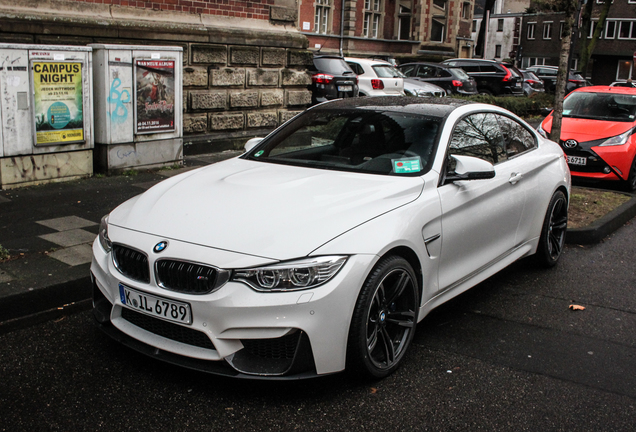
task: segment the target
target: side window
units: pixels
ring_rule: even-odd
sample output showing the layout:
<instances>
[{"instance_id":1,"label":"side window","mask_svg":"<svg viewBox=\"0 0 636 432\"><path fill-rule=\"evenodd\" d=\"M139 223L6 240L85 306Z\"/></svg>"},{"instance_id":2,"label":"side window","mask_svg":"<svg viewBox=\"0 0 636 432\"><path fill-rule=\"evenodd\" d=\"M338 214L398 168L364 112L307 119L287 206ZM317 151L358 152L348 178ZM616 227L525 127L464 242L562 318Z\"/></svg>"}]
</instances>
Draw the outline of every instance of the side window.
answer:
<instances>
[{"instance_id":1,"label":"side window","mask_svg":"<svg viewBox=\"0 0 636 432\"><path fill-rule=\"evenodd\" d=\"M450 142L449 152L453 155L460 155L477 157L487 161L494 165L507 159L504 147L504 141L495 115L491 113L476 113L468 116L459 121L455 127Z\"/></svg>"},{"instance_id":2,"label":"side window","mask_svg":"<svg viewBox=\"0 0 636 432\"><path fill-rule=\"evenodd\" d=\"M534 135L516 121L508 117L501 115L496 115L499 125L504 143L505 152L507 157L511 157L529 150L536 148L537 144Z\"/></svg>"},{"instance_id":3,"label":"side window","mask_svg":"<svg viewBox=\"0 0 636 432\"><path fill-rule=\"evenodd\" d=\"M437 76L440 77L447 78L445 77L450 77L453 75L446 70L440 69L439 68Z\"/></svg>"},{"instance_id":4,"label":"side window","mask_svg":"<svg viewBox=\"0 0 636 432\"><path fill-rule=\"evenodd\" d=\"M480 72L480 66L476 64L464 64L462 65L459 66L465 71L468 72Z\"/></svg>"},{"instance_id":5,"label":"side window","mask_svg":"<svg viewBox=\"0 0 636 432\"><path fill-rule=\"evenodd\" d=\"M431 78L435 76L435 69L428 66L422 65L418 70L417 77L422 78Z\"/></svg>"},{"instance_id":6,"label":"side window","mask_svg":"<svg viewBox=\"0 0 636 432\"><path fill-rule=\"evenodd\" d=\"M353 70L356 75L360 75L364 74L364 71L361 66L357 63L351 62L347 62L347 63L352 70Z\"/></svg>"},{"instance_id":7,"label":"side window","mask_svg":"<svg viewBox=\"0 0 636 432\"><path fill-rule=\"evenodd\" d=\"M415 66L405 66L399 68L400 72L402 72L405 76L410 77L414 76L415 72Z\"/></svg>"}]
</instances>

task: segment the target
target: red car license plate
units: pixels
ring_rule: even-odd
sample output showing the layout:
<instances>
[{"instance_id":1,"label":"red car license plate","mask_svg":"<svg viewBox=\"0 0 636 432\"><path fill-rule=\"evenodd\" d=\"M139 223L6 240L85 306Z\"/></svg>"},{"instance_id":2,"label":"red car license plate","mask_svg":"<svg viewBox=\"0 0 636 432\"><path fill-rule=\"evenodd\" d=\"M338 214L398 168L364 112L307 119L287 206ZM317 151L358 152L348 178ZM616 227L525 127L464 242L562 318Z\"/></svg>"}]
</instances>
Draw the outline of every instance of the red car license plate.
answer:
<instances>
[{"instance_id":1,"label":"red car license plate","mask_svg":"<svg viewBox=\"0 0 636 432\"><path fill-rule=\"evenodd\" d=\"M568 164L585 166L587 161L585 157L571 156L567 156L567 160Z\"/></svg>"}]
</instances>

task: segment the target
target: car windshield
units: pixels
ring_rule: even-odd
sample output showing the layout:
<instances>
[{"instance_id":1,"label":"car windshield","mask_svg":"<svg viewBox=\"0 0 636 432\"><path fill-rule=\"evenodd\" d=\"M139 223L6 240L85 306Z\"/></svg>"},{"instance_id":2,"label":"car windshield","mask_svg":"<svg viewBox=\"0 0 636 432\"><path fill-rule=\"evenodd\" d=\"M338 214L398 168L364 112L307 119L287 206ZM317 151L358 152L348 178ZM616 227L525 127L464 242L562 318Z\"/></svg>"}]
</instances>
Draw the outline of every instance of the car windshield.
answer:
<instances>
[{"instance_id":1,"label":"car windshield","mask_svg":"<svg viewBox=\"0 0 636 432\"><path fill-rule=\"evenodd\" d=\"M524 78L531 80L533 80L537 81L540 79L532 72L528 71L524 71L523 74Z\"/></svg>"},{"instance_id":2,"label":"car windshield","mask_svg":"<svg viewBox=\"0 0 636 432\"><path fill-rule=\"evenodd\" d=\"M563 116L565 117L615 121L633 122L636 116L636 95L601 93L577 92L572 92L565 100L563 106Z\"/></svg>"},{"instance_id":3,"label":"car windshield","mask_svg":"<svg viewBox=\"0 0 636 432\"><path fill-rule=\"evenodd\" d=\"M314 62L315 66L318 70L327 72L338 75L353 74L353 72L346 62L342 59L338 58L327 58L314 58Z\"/></svg>"},{"instance_id":4,"label":"car windshield","mask_svg":"<svg viewBox=\"0 0 636 432\"><path fill-rule=\"evenodd\" d=\"M378 77L383 78L393 78L406 77L395 68L391 66L387 65L373 65L372 67Z\"/></svg>"},{"instance_id":5,"label":"car windshield","mask_svg":"<svg viewBox=\"0 0 636 432\"><path fill-rule=\"evenodd\" d=\"M470 79L470 78L463 69L456 67L452 68L449 68L450 73L455 77L461 80L466 80Z\"/></svg>"},{"instance_id":6,"label":"car windshield","mask_svg":"<svg viewBox=\"0 0 636 432\"><path fill-rule=\"evenodd\" d=\"M334 170L362 172L389 175L423 174L429 170L434 155L442 118L388 111L362 109L332 110L312 109L294 120L248 153L245 158L259 161Z\"/></svg>"}]
</instances>

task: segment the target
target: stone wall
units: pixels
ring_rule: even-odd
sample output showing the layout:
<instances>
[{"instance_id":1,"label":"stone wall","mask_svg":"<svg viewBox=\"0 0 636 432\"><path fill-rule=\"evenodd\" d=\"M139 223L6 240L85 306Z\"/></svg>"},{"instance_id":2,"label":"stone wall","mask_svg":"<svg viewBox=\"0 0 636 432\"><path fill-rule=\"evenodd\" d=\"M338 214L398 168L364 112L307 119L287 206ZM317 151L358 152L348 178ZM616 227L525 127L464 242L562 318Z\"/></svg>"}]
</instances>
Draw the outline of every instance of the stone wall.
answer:
<instances>
[{"instance_id":1,"label":"stone wall","mask_svg":"<svg viewBox=\"0 0 636 432\"><path fill-rule=\"evenodd\" d=\"M310 79L307 70L312 61L312 54L307 49L307 38L298 32L295 26L296 14L293 0L263 0L257 5L267 5L268 17L238 18L210 14L211 4L222 4L208 1L197 2L176 0L151 2L107 1L93 3L82 0L16 0L0 3L0 42L52 45L86 45L91 43L139 45L179 46L184 50L183 79L184 143L200 152L239 147L250 137L262 136L311 104ZM210 8L205 11L177 9L166 11L164 5L200 4Z\"/></svg>"}]
</instances>

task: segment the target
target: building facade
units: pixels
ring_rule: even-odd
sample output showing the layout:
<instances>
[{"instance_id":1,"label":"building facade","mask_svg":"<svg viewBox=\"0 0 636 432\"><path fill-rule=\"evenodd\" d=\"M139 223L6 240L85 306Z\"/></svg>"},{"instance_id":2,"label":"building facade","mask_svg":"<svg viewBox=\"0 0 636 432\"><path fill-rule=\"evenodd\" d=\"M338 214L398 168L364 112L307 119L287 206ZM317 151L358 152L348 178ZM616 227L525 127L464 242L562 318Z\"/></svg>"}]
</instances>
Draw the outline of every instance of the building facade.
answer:
<instances>
[{"instance_id":1,"label":"building facade","mask_svg":"<svg viewBox=\"0 0 636 432\"><path fill-rule=\"evenodd\" d=\"M309 39L309 49L323 53L338 53L348 56L359 56L366 57L377 56L401 59L424 58L441 59L461 56L470 57L470 28L473 16L474 0L340 0L299 0L298 29Z\"/></svg>"},{"instance_id":2,"label":"building facade","mask_svg":"<svg viewBox=\"0 0 636 432\"><path fill-rule=\"evenodd\" d=\"M636 78L633 59L636 52L636 0L613 0L607 19L591 58L586 73L586 78L595 84L605 85L617 81L625 81L629 78ZM532 65L558 65L558 61L561 42L561 30L565 19L563 14L546 14L536 13L525 15L521 35L521 44L523 48L523 58L522 65L526 67ZM588 34L584 35L576 29L571 57L571 67L576 70L579 66L579 59L580 39L585 38L590 39L598 21L598 17L603 3L596 1L592 18L592 25Z\"/></svg>"},{"instance_id":3,"label":"building facade","mask_svg":"<svg viewBox=\"0 0 636 432\"><path fill-rule=\"evenodd\" d=\"M239 147L249 137L265 133L307 107L312 100L307 86L312 82L306 67L312 63L312 54L307 49L308 40L295 27L298 14L295 0L197 0L161 0L145 1L123 0L11 0L0 0L0 42L51 45L125 44L132 45L178 46L183 48L183 125L185 146L210 146L209 150Z\"/></svg>"}]
</instances>

